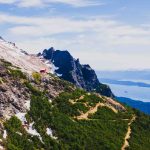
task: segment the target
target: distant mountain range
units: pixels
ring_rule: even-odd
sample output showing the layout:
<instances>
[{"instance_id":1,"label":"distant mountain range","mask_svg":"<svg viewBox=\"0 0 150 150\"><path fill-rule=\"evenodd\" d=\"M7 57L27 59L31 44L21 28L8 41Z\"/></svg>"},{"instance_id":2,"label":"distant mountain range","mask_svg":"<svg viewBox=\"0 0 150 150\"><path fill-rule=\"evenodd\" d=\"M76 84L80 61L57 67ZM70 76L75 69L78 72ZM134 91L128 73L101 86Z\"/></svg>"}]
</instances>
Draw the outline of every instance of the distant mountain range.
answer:
<instances>
[{"instance_id":1,"label":"distant mountain range","mask_svg":"<svg viewBox=\"0 0 150 150\"><path fill-rule=\"evenodd\" d=\"M134 100L129 98L121 97L116 97L116 98L118 101L128 105L129 106L130 106L139 110L145 113L150 115L150 102L145 102Z\"/></svg>"},{"instance_id":2,"label":"distant mountain range","mask_svg":"<svg viewBox=\"0 0 150 150\"><path fill-rule=\"evenodd\" d=\"M150 80L150 70L146 69L148 70L133 70L117 71L96 71L98 78L105 78L109 79L122 80L133 80L131 81L135 80L139 81L137 80Z\"/></svg>"},{"instance_id":3,"label":"distant mountain range","mask_svg":"<svg viewBox=\"0 0 150 150\"><path fill-rule=\"evenodd\" d=\"M122 85L132 86L145 87L150 88L150 84L141 82L125 81L116 80L112 79L100 78L100 81L103 83L115 84Z\"/></svg>"}]
</instances>

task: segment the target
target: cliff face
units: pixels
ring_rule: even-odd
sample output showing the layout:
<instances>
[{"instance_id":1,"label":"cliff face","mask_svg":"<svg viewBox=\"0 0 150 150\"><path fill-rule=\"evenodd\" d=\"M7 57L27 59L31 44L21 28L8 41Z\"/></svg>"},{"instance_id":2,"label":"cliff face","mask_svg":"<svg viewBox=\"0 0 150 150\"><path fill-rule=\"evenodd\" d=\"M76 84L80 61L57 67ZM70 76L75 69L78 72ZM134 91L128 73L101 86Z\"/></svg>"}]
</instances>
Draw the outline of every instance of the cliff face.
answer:
<instances>
[{"instance_id":1,"label":"cliff face","mask_svg":"<svg viewBox=\"0 0 150 150\"><path fill-rule=\"evenodd\" d=\"M100 83L94 70L88 65L84 65L80 64L79 59L74 59L68 51L65 51L55 50L53 47L49 49L45 49L42 54L40 53L37 55L42 56L46 59L51 61L55 66L55 73L61 78L70 82L76 85L77 87L82 88L88 91L94 91L106 96L113 97L113 95L109 87L106 85Z\"/></svg>"}]
</instances>

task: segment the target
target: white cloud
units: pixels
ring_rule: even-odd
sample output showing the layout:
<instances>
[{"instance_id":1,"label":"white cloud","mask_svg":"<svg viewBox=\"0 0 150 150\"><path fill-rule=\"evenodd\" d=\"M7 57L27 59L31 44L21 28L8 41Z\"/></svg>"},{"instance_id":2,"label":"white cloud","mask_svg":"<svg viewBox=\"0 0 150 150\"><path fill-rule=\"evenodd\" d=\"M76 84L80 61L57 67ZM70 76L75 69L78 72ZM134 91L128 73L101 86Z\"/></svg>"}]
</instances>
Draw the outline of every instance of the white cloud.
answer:
<instances>
[{"instance_id":1,"label":"white cloud","mask_svg":"<svg viewBox=\"0 0 150 150\"><path fill-rule=\"evenodd\" d=\"M94 43L99 41L103 41L103 43L111 45L119 45L134 44L139 45L141 44L146 45L150 45L150 28L145 28L140 26L138 27L133 26L124 24L122 24L119 22L114 20L102 18L91 19L87 19L77 20L72 18L54 17L56 18L51 17L47 18L39 17L25 17L13 16L6 14L0 14L0 23L8 23L14 25L8 29L9 34L11 34L15 36L36 37L47 36L52 36L52 35L65 33L72 34L84 34L85 36L84 38L80 38L80 43L81 41L85 42L89 40ZM92 39L89 38L92 37Z\"/></svg>"},{"instance_id":2,"label":"white cloud","mask_svg":"<svg viewBox=\"0 0 150 150\"><path fill-rule=\"evenodd\" d=\"M9 39L16 39L17 43L21 48L28 49L38 52L38 51L48 47L53 46L59 49L69 49L76 58L80 57L82 63L88 63L92 65L96 69L125 69L132 68L137 69L142 68L140 69L150 68L150 58L149 60L150 52L150 26L135 26L131 25L123 24L117 21L107 17L100 17L86 18L79 20L72 18L54 17L23 17L0 13L0 24L7 24L12 25L7 29L7 33L11 38Z\"/></svg>"},{"instance_id":3,"label":"white cloud","mask_svg":"<svg viewBox=\"0 0 150 150\"><path fill-rule=\"evenodd\" d=\"M16 2L16 0L0 0L0 3L3 4L11 4Z\"/></svg>"},{"instance_id":4,"label":"white cloud","mask_svg":"<svg viewBox=\"0 0 150 150\"><path fill-rule=\"evenodd\" d=\"M102 3L97 0L31 0L33 1L29 0L0 0L0 4L14 4L20 7L40 7L45 6L51 4L56 4L60 3L61 4L65 4L75 7L86 7L91 6L104 5L104 3Z\"/></svg>"},{"instance_id":5,"label":"white cloud","mask_svg":"<svg viewBox=\"0 0 150 150\"><path fill-rule=\"evenodd\" d=\"M82 7L91 6L101 5L105 4L99 1L91 0L47 0L47 2L54 3L61 3L71 5L75 7Z\"/></svg>"},{"instance_id":6,"label":"white cloud","mask_svg":"<svg viewBox=\"0 0 150 150\"><path fill-rule=\"evenodd\" d=\"M40 0L31 0L33 1L29 0L21 0L20 3L19 1L17 5L20 7L39 7L40 5L40 7L44 6L44 3Z\"/></svg>"}]
</instances>

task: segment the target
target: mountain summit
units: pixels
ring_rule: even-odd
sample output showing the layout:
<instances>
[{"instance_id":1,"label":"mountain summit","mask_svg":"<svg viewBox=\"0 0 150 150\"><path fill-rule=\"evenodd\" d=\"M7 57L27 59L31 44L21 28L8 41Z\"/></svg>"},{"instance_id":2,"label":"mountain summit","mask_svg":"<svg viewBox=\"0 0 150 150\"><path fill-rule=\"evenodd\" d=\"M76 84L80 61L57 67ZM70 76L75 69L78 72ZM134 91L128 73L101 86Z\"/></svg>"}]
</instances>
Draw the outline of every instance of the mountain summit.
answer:
<instances>
[{"instance_id":1,"label":"mountain summit","mask_svg":"<svg viewBox=\"0 0 150 150\"><path fill-rule=\"evenodd\" d=\"M101 94L106 96L113 97L113 94L108 86L101 83L99 81L95 72L90 66L90 65L81 65L79 59L74 59L72 55L67 51L55 50L52 46L50 49L46 49L41 53L38 54L38 56L43 57L53 63L55 67L55 72L59 77L72 83L76 85L77 87L82 88L88 91L92 91L97 92Z\"/></svg>"}]
</instances>

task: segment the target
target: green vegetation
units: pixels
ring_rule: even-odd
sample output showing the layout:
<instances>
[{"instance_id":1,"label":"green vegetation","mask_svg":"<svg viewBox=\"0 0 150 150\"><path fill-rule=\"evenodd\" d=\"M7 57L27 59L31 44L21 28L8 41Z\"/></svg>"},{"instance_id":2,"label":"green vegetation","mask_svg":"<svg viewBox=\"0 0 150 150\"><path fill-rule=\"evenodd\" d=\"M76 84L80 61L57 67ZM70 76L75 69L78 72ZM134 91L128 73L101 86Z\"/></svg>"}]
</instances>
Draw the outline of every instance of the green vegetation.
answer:
<instances>
[{"instance_id":1,"label":"green vegetation","mask_svg":"<svg viewBox=\"0 0 150 150\"><path fill-rule=\"evenodd\" d=\"M42 94L42 92L40 92L37 88L32 86L31 83L30 84L27 80L25 83L24 81L24 84L30 91L33 95L37 95L37 96Z\"/></svg>"},{"instance_id":2,"label":"green vegetation","mask_svg":"<svg viewBox=\"0 0 150 150\"><path fill-rule=\"evenodd\" d=\"M3 82L3 80L0 76L0 84L4 83Z\"/></svg>"},{"instance_id":3,"label":"green vegetation","mask_svg":"<svg viewBox=\"0 0 150 150\"><path fill-rule=\"evenodd\" d=\"M48 150L54 149L59 150L59 149L64 150L84 150L84 149L88 150L95 149L93 150L99 149L104 150L109 149L113 150L120 149L123 143L123 139L127 129L127 125L128 121L117 120L114 122L110 120L107 120L103 118L99 118L91 120L79 120L73 119L73 116L80 114L80 111L84 112L88 111L89 108L84 105L84 103L89 101L89 106L92 106L98 102L102 102L102 99L93 94L89 95L83 90L78 89L71 93L63 93L58 96L51 105L48 100L43 93L39 91L37 96L37 90L33 90L30 86L32 92L31 103L31 108L27 115L26 114L28 122L35 122L34 126L42 138L43 144L39 141L37 139L33 142L33 138L31 143L25 140L31 136L23 130L19 121L14 121L14 118L7 122L6 127L8 131L9 137L7 141L7 147L12 146L19 149L19 148L24 149L28 146L28 149L30 150L31 146L41 149L42 148ZM46 128L51 128L53 131L53 136L58 137L56 139L46 134ZM21 138L17 133L17 136L13 136L13 140L10 135L15 135L17 131L23 134ZM112 111L106 110L102 113L108 115L106 114L110 113L114 115ZM19 138L18 140L18 135L23 142L22 144ZM79 99L83 95L85 95L83 99ZM71 103L70 100L72 100L76 103ZM19 143L15 143L15 141L19 141ZM39 142L39 144L37 144L37 140ZM12 147L9 149L13 149Z\"/></svg>"},{"instance_id":4,"label":"green vegetation","mask_svg":"<svg viewBox=\"0 0 150 150\"><path fill-rule=\"evenodd\" d=\"M33 71L32 76L34 79L36 83L40 83L41 82L41 78L42 78L40 73L36 72L34 72Z\"/></svg>"},{"instance_id":5,"label":"green vegetation","mask_svg":"<svg viewBox=\"0 0 150 150\"><path fill-rule=\"evenodd\" d=\"M124 121L122 120L126 121L124 120L130 120L132 116L133 113L129 112L131 111L124 112L120 112L116 113L112 111L112 110L107 107L99 107L97 112L95 114L88 116L92 119L98 119L108 121L115 121L119 120L117 121L121 120Z\"/></svg>"},{"instance_id":6,"label":"green vegetation","mask_svg":"<svg viewBox=\"0 0 150 150\"><path fill-rule=\"evenodd\" d=\"M60 87L64 87L64 91L67 92L72 92L75 86L71 83L67 81L61 79L55 76L54 79L56 81L51 84L59 84Z\"/></svg>"},{"instance_id":7,"label":"green vegetation","mask_svg":"<svg viewBox=\"0 0 150 150\"><path fill-rule=\"evenodd\" d=\"M87 94L84 95L83 99L77 101L80 102L88 103L89 106L94 107L97 103L102 102L104 102L104 100L95 94L91 93L89 95Z\"/></svg>"},{"instance_id":8,"label":"green vegetation","mask_svg":"<svg viewBox=\"0 0 150 150\"><path fill-rule=\"evenodd\" d=\"M8 70L8 74L9 74L14 78L22 79L26 79L26 75L20 70L10 69Z\"/></svg>"},{"instance_id":9,"label":"green vegetation","mask_svg":"<svg viewBox=\"0 0 150 150\"><path fill-rule=\"evenodd\" d=\"M150 116L148 116L138 111L136 111L136 115L137 117L135 121L131 126L132 133L129 142L130 148L129 146L128 150L149 150L150 148Z\"/></svg>"},{"instance_id":10,"label":"green vegetation","mask_svg":"<svg viewBox=\"0 0 150 150\"><path fill-rule=\"evenodd\" d=\"M69 93L65 92L61 94L60 95L60 96L55 99L54 104L59 110L61 112L70 116L75 116L80 115L81 110L82 112L86 112L88 109L84 104L79 102L77 104L76 101L73 105L70 101L78 99L84 94L85 94L85 91L78 89L74 91L75 92Z\"/></svg>"},{"instance_id":11,"label":"green vegetation","mask_svg":"<svg viewBox=\"0 0 150 150\"><path fill-rule=\"evenodd\" d=\"M104 95L110 97L115 96L113 95L112 94L112 93L108 85L102 84L100 83L98 87L97 85L95 92L100 93L102 95Z\"/></svg>"},{"instance_id":12,"label":"green vegetation","mask_svg":"<svg viewBox=\"0 0 150 150\"><path fill-rule=\"evenodd\" d=\"M35 96L32 97L31 105L31 109L28 114L31 118L31 120L35 122L35 126L37 130L42 136L42 138L45 144L45 149L53 149L55 145L56 150L57 149L82 149L87 149L91 150L92 148L95 149L110 149L115 150L120 148L123 143L123 138L125 134L127 126L127 121L122 121L110 122L102 120L97 120L85 121L87 120L81 121L74 120L70 117L76 114L78 109L83 109L82 111L85 111L82 107L76 103L74 108L72 103L69 104L69 99L78 98L85 92L81 90L77 90L70 94L66 93L62 93L56 100L54 104L50 104L46 98L43 98L43 96L39 97ZM58 137L58 139L56 140L52 138L47 136L45 132L47 127L51 127L52 128L54 132L54 136ZM79 104L81 103L80 101Z\"/></svg>"},{"instance_id":13,"label":"green vegetation","mask_svg":"<svg viewBox=\"0 0 150 150\"><path fill-rule=\"evenodd\" d=\"M86 91L79 89L75 89L73 85L68 82L55 78L47 82L50 84L57 85L57 87L64 87L64 92L57 97L50 103L46 95L48 91L44 90L39 92L38 86L32 86L35 85L39 85L35 83L33 85L20 70L9 69L9 75L16 79L23 79L23 85L27 88L31 95L31 103L30 110L27 112L26 117L28 124L33 123L33 126L36 130L41 136L41 138L31 135L27 132L19 119L13 116L10 120L6 121L4 125L8 135L5 141L5 145L6 149L11 150L120 150L124 142L124 138L126 134L128 125L132 115L136 114L137 117L135 122L132 123L131 127L132 131L131 138L129 141L130 147L127 149L132 150L148 150L150 141L149 139L150 135L150 117L143 114L130 108L131 107L126 107L127 111L115 113L110 109L106 107L99 107L97 112L93 114L88 116L90 118L86 120L81 120L75 119L75 117L87 112L91 107L95 107L97 103L104 103L106 100L93 93L87 93ZM41 80L38 74L34 74L33 77L37 82L37 83ZM52 136L48 135L46 132L47 128L52 129Z\"/></svg>"},{"instance_id":14,"label":"green vegetation","mask_svg":"<svg viewBox=\"0 0 150 150\"><path fill-rule=\"evenodd\" d=\"M3 65L7 68L14 65L11 64L13 63L8 62L3 59L0 59L0 62L4 64Z\"/></svg>"},{"instance_id":15,"label":"green vegetation","mask_svg":"<svg viewBox=\"0 0 150 150\"><path fill-rule=\"evenodd\" d=\"M5 127L7 131L8 135L7 137L6 148L9 150L29 150L40 149L38 148L42 147L42 143L40 141L37 136L32 137L28 134L27 133L23 127L22 128L21 121L15 117L13 117L5 123Z\"/></svg>"}]
</instances>

